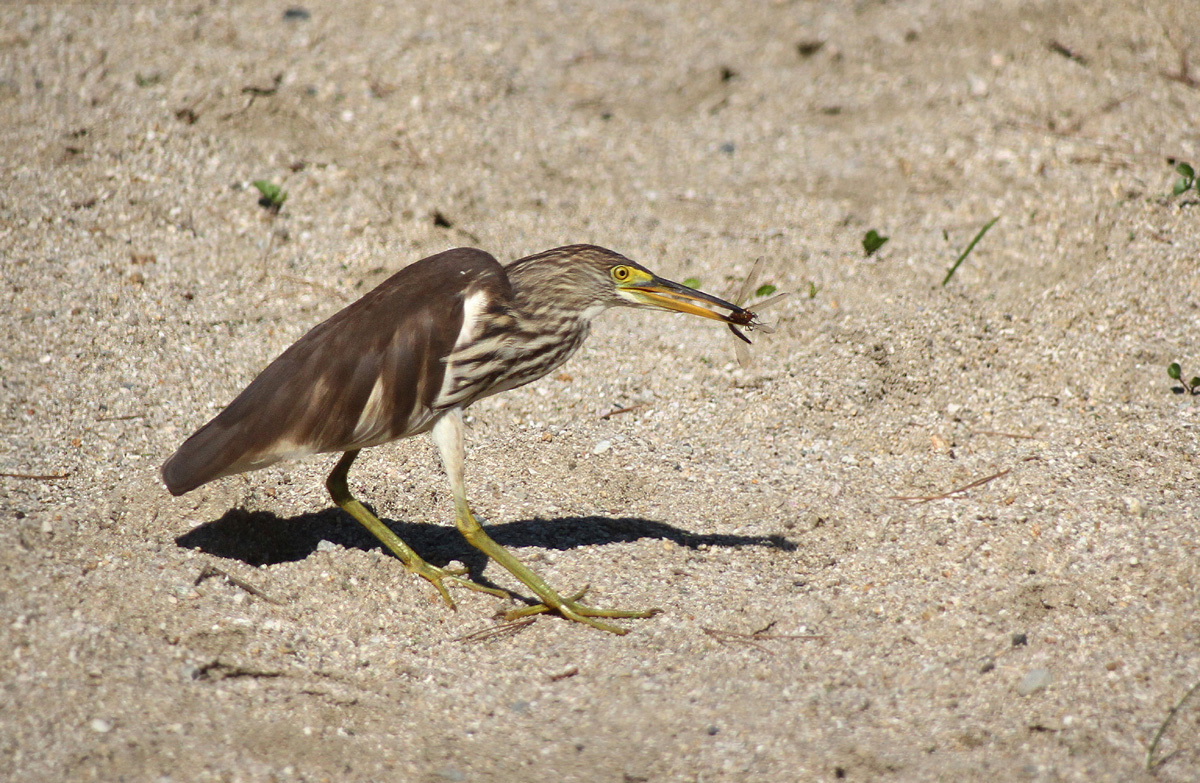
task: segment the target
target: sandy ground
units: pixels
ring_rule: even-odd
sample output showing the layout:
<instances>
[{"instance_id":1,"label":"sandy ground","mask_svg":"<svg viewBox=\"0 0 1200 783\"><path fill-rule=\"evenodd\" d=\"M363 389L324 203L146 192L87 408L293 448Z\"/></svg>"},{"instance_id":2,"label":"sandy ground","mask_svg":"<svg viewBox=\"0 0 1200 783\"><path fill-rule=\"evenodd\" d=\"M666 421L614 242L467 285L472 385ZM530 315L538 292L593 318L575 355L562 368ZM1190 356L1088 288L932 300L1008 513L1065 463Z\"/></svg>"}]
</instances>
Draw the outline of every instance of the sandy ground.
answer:
<instances>
[{"instance_id":1,"label":"sandy ground","mask_svg":"<svg viewBox=\"0 0 1200 783\"><path fill-rule=\"evenodd\" d=\"M1171 157L1200 163L1200 89L1180 77L1181 51L1200 62L1199 3L985 2L513 3L310 3L288 18L285 4L198 0L181 3L4 4L0 9L0 404L0 780L371 781L1200 780L1200 696L1183 705L1146 770L1146 750L1171 709L1200 678L1200 399L1172 390L1168 362L1200 375L1200 199L1170 197ZM481 246L505 260L570 242L596 242L722 295L762 256L770 283L799 293L775 311L780 332L759 342L755 366L738 368L726 330L701 319L633 311L608 313L564 372L471 408L468 477L473 502L496 536L565 592L588 585L597 604L665 610L619 638L547 616L509 634L489 635L503 600L460 592L455 613L332 506L321 485L332 456L226 479L174 500L157 480L160 463L291 341L406 263L455 245ZM394 529L437 564L459 560L498 585L519 586L460 541L435 451L425 438L378 448L360 458L351 482ZM278 217L257 206L254 179L280 183L290 195ZM939 284L955 257L992 217L1001 217L945 288ZM892 238L870 259L859 244L868 228Z\"/></svg>"}]
</instances>

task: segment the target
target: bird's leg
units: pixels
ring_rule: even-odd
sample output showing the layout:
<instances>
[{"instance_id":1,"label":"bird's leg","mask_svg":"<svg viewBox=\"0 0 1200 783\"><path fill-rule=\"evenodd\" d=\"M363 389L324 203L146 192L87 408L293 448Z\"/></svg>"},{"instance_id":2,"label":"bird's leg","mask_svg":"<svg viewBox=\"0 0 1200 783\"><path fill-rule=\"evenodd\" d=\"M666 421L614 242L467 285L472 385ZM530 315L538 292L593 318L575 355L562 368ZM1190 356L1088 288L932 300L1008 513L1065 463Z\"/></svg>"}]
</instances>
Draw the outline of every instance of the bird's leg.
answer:
<instances>
[{"instance_id":1,"label":"bird's leg","mask_svg":"<svg viewBox=\"0 0 1200 783\"><path fill-rule=\"evenodd\" d=\"M594 618L643 618L659 613L656 609L640 611L600 609L577 603L583 592L569 598L563 598L540 577L489 536L474 517L467 502L464 475L464 451L461 409L454 409L441 417L433 427L432 436L438 447L451 484L455 503L456 525L467 541L506 569L533 592L543 602L536 606L511 612L506 616L510 619L544 611L554 611L566 618L617 634L626 634L626 629L603 622Z\"/></svg>"},{"instance_id":2,"label":"bird's leg","mask_svg":"<svg viewBox=\"0 0 1200 783\"><path fill-rule=\"evenodd\" d=\"M429 564L351 494L347 481L348 470L360 451L352 450L345 453L327 478L326 485L335 503L365 527L391 551L408 570L429 580L439 591L449 607L454 608L455 604L443 582L447 581L465 587L501 597L510 597L506 591L478 584L447 570Z\"/></svg>"}]
</instances>

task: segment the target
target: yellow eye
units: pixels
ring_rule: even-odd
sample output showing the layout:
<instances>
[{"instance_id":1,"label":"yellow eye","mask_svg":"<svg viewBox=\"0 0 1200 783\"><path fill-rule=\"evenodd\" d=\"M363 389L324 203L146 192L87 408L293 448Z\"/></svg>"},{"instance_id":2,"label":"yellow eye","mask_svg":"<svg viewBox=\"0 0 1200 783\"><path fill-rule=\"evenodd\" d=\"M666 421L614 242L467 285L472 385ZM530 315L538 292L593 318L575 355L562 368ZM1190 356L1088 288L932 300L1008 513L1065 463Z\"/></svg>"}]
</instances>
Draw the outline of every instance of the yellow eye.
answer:
<instances>
[{"instance_id":1,"label":"yellow eye","mask_svg":"<svg viewBox=\"0 0 1200 783\"><path fill-rule=\"evenodd\" d=\"M630 279L631 275L631 271L629 267L623 266L617 266L612 269L611 274L612 278L617 282L624 282Z\"/></svg>"}]
</instances>

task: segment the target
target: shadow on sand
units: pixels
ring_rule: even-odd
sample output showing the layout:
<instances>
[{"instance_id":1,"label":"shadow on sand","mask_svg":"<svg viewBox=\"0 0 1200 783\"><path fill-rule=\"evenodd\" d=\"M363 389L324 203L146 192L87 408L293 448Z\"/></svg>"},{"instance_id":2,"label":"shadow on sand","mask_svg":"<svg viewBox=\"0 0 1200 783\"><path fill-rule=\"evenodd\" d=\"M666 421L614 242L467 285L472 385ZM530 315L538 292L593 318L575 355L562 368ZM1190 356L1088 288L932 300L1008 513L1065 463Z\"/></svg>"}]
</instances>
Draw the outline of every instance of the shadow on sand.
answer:
<instances>
[{"instance_id":1,"label":"shadow on sand","mask_svg":"<svg viewBox=\"0 0 1200 783\"><path fill-rule=\"evenodd\" d=\"M382 547L379 542L349 516L332 507L323 511L284 519L264 510L252 512L237 508L176 538L176 544L220 557L239 560L254 566L302 560L315 551L322 539L345 547L366 550ZM796 543L780 535L756 536L721 534L697 534L660 522L634 517L583 516L524 520L484 526L497 542L507 547L538 547L562 550L650 538L668 540L685 547L767 547L791 552L798 548ZM383 519L384 523L431 564L441 566L456 560L466 565L473 579L479 579L487 562L484 555L470 546L453 526L399 521Z\"/></svg>"}]
</instances>

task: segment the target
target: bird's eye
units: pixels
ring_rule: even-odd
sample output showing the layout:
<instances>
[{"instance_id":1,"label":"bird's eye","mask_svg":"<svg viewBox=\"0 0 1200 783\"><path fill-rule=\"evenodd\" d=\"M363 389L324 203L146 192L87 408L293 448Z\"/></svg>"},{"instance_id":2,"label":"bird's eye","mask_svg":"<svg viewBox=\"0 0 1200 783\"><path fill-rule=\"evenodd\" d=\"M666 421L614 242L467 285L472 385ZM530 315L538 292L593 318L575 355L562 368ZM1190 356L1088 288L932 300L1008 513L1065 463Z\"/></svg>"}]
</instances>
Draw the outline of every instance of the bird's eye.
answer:
<instances>
[{"instance_id":1,"label":"bird's eye","mask_svg":"<svg viewBox=\"0 0 1200 783\"><path fill-rule=\"evenodd\" d=\"M627 266L618 266L612 269L611 275L616 282L624 282L630 279L631 271Z\"/></svg>"}]
</instances>

